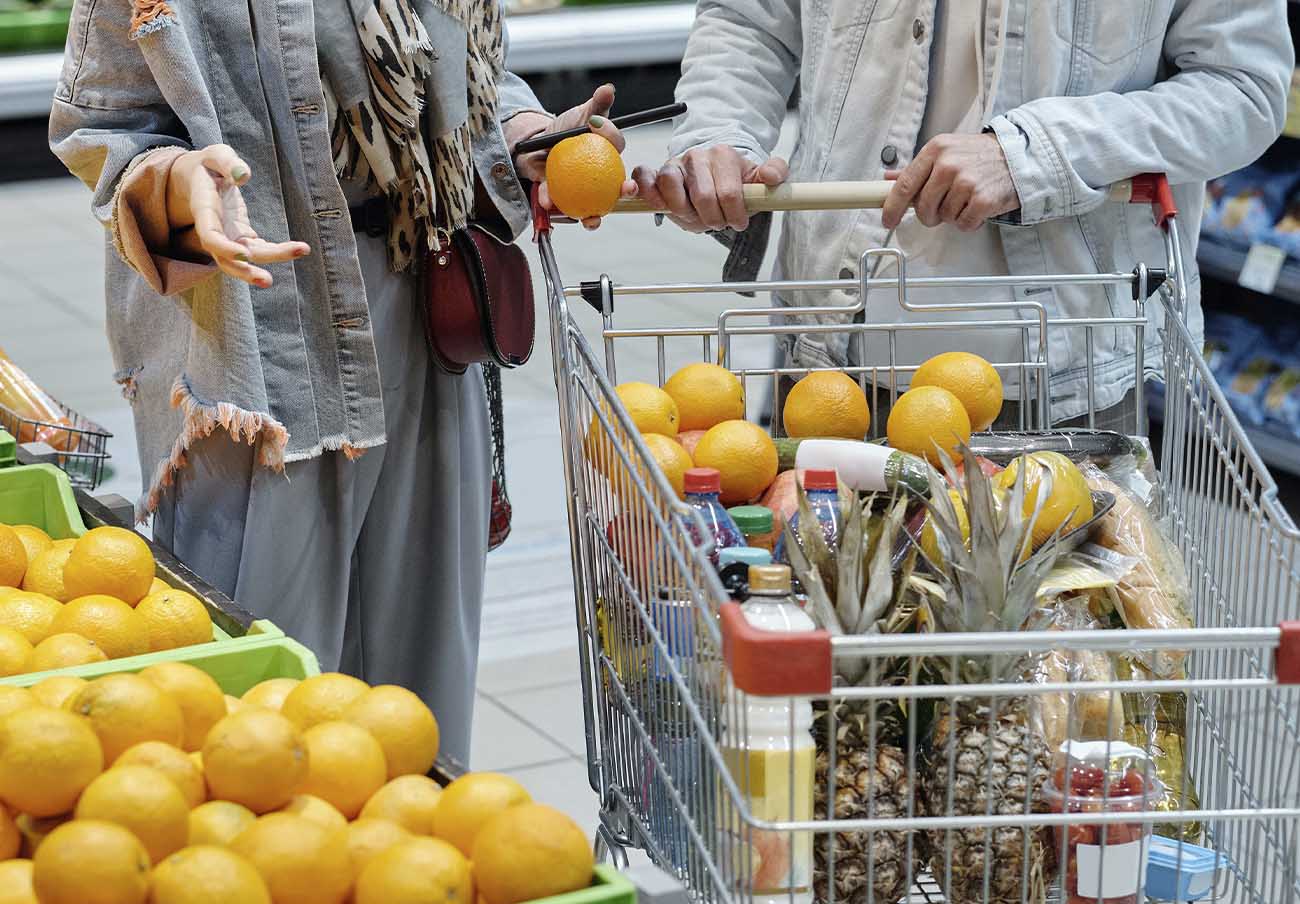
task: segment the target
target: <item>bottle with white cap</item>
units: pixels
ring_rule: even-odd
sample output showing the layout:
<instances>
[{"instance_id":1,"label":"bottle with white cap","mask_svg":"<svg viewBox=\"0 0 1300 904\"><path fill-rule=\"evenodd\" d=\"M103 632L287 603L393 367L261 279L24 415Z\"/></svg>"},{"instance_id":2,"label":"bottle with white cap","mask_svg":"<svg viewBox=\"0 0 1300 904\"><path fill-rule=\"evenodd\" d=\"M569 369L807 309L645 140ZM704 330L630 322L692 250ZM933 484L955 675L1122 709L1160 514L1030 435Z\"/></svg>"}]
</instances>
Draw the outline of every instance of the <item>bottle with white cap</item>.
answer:
<instances>
[{"instance_id":1,"label":"bottle with white cap","mask_svg":"<svg viewBox=\"0 0 1300 904\"><path fill-rule=\"evenodd\" d=\"M812 820L816 745L812 735L813 713L810 701L785 697L767 697L744 694L728 680L726 719L722 738L723 754L733 778L747 796L752 817L766 821ZM773 833L745 827L743 840L751 846L750 868L746 891L752 891L754 904L807 904L812 901L813 839L811 833ZM791 572L787 565L751 566L748 599L740 609L749 625L768 632L795 633L813 631L817 628L810 617L797 605L791 594Z\"/></svg>"}]
</instances>

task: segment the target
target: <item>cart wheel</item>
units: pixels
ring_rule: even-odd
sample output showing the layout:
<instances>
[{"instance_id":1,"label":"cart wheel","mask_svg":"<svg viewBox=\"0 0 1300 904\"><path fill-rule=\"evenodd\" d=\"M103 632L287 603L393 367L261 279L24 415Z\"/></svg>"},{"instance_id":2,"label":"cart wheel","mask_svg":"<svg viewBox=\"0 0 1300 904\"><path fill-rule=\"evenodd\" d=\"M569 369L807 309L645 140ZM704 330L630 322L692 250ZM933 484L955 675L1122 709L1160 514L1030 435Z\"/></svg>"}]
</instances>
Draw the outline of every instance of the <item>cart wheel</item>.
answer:
<instances>
[{"instance_id":1,"label":"cart wheel","mask_svg":"<svg viewBox=\"0 0 1300 904\"><path fill-rule=\"evenodd\" d=\"M604 825L596 830L593 850L597 862L609 862L620 870L626 870L629 865L629 861L625 847L617 841L615 837Z\"/></svg>"}]
</instances>

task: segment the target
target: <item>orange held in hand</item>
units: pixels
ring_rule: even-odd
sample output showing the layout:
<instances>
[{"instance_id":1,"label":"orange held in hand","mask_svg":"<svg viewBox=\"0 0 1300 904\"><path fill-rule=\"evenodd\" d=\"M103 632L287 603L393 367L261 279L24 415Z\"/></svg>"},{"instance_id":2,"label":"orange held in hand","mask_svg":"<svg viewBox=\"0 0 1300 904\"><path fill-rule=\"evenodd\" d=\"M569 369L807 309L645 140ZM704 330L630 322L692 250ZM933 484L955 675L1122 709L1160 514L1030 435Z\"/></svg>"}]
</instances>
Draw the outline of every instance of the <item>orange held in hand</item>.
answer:
<instances>
[{"instance_id":1,"label":"orange held in hand","mask_svg":"<svg viewBox=\"0 0 1300 904\"><path fill-rule=\"evenodd\" d=\"M575 219L604 216L613 209L620 196L626 172L622 159L613 145L602 136L592 133L568 138L558 143L549 153L546 164L546 179L551 200L562 213Z\"/></svg>"}]
</instances>

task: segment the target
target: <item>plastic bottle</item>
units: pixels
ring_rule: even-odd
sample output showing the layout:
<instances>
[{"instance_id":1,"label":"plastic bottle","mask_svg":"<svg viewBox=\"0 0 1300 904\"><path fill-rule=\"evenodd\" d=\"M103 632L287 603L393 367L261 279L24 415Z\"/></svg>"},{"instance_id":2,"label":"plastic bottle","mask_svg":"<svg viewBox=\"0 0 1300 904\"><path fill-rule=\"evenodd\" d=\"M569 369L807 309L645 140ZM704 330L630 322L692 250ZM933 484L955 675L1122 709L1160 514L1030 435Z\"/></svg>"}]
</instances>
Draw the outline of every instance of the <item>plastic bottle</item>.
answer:
<instances>
[{"instance_id":1,"label":"plastic bottle","mask_svg":"<svg viewBox=\"0 0 1300 904\"><path fill-rule=\"evenodd\" d=\"M687 532L698 546L708 540L713 541L713 548L709 556L711 563L717 568L719 553L723 548L745 546L743 534L720 501L720 473L714 468L691 468L686 471L684 477L685 502L700 513L706 526L707 536L700 536L697 525L692 518L686 521Z\"/></svg>"},{"instance_id":2,"label":"plastic bottle","mask_svg":"<svg viewBox=\"0 0 1300 904\"><path fill-rule=\"evenodd\" d=\"M837 550L842 518L839 504L837 472L833 470L811 469L805 472L803 483L810 507L820 523L822 534L827 546L833 553ZM778 541L774 558L778 563L789 563L784 548L784 534ZM799 527L799 516L797 512L789 521L790 529L797 538Z\"/></svg>"},{"instance_id":3,"label":"plastic bottle","mask_svg":"<svg viewBox=\"0 0 1300 904\"><path fill-rule=\"evenodd\" d=\"M778 537L774 529L774 516L771 509L760 505L747 505L732 508L728 511L744 536L748 546L765 549L769 552L773 552Z\"/></svg>"},{"instance_id":4,"label":"plastic bottle","mask_svg":"<svg viewBox=\"0 0 1300 904\"><path fill-rule=\"evenodd\" d=\"M748 584L749 570L751 566L764 566L772 564L772 556L768 550L750 546L732 547L722 550L719 555L719 569L723 585L732 600L743 603L749 596Z\"/></svg>"},{"instance_id":5,"label":"plastic bottle","mask_svg":"<svg viewBox=\"0 0 1300 904\"><path fill-rule=\"evenodd\" d=\"M813 713L810 701L784 697L765 697L743 694L727 679L728 713L742 713L740 724L725 724L722 738L723 756L739 787L748 791L750 811L756 819L770 821L803 821L813 819L815 745L812 735ZM751 844L755 854L749 862L751 873L743 878L746 893L752 891L754 904L805 904L812 901L813 836L809 833L770 833L741 826L741 844ZM791 597L791 573L788 565L751 566L749 577L749 598L742 606L742 613L751 626L770 632L798 633L816 630L812 620Z\"/></svg>"}]
</instances>

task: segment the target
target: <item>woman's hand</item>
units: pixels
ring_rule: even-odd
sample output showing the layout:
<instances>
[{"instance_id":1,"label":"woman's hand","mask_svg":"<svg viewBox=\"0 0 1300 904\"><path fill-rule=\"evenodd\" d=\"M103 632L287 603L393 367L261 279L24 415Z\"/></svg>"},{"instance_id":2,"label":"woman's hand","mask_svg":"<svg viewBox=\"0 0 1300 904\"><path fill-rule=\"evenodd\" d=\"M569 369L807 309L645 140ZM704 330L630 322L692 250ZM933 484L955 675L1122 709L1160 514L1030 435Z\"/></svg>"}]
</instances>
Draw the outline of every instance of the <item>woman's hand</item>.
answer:
<instances>
[{"instance_id":1,"label":"woman's hand","mask_svg":"<svg viewBox=\"0 0 1300 904\"><path fill-rule=\"evenodd\" d=\"M607 139L621 154L626 144L623 134L607 119L615 98L615 90L612 84L605 84L595 90L590 100L553 118L530 112L520 113L508 122L520 136L511 141L511 148L524 138L553 133L584 126ZM545 181L546 150L515 156L516 171L522 179L539 184L539 203L548 211L554 211ZM622 197L634 197L638 189L634 181L626 179L622 188ZM589 229L597 228L602 220L598 216L582 219L582 224Z\"/></svg>"},{"instance_id":2,"label":"woman's hand","mask_svg":"<svg viewBox=\"0 0 1300 904\"><path fill-rule=\"evenodd\" d=\"M183 252L195 257L209 257L226 274L260 288L268 288L273 282L270 272L255 265L289 261L310 254L311 246L299 241L272 243L259 237L249 222L247 210L239 190L250 179L251 170L228 145L211 145L180 156L172 165L167 188L167 211L174 242Z\"/></svg>"},{"instance_id":3,"label":"woman's hand","mask_svg":"<svg viewBox=\"0 0 1300 904\"><path fill-rule=\"evenodd\" d=\"M762 184L772 188L785 182L790 171L785 160L773 157L757 167L731 146L716 145L710 147L693 149L666 163L658 171L638 166L633 175L642 197L653 206L668 213L671 219L684 229L696 233L728 227L742 231L748 226L749 214L745 205L742 186L746 184Z\"/></svg>"}]
</instances>

